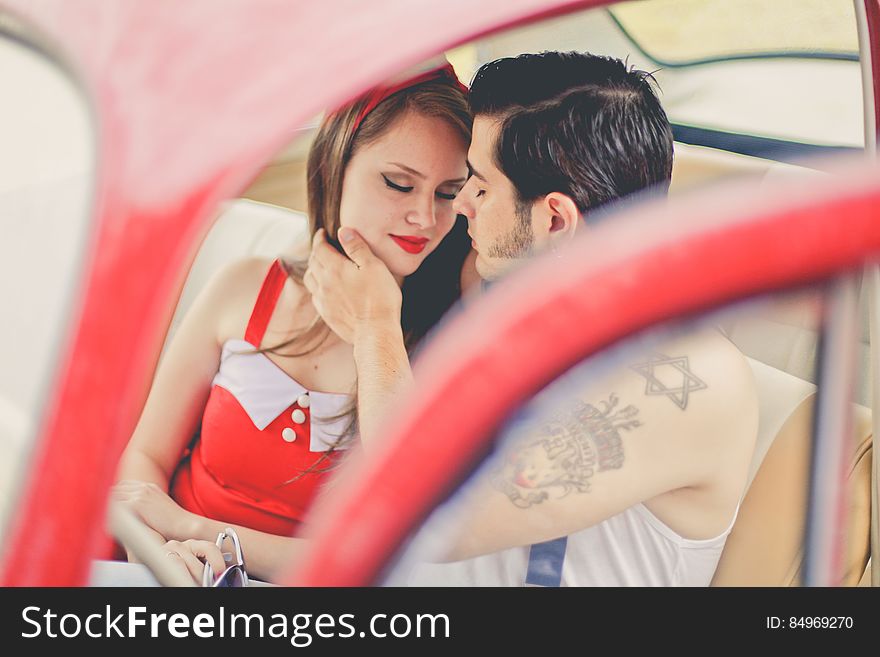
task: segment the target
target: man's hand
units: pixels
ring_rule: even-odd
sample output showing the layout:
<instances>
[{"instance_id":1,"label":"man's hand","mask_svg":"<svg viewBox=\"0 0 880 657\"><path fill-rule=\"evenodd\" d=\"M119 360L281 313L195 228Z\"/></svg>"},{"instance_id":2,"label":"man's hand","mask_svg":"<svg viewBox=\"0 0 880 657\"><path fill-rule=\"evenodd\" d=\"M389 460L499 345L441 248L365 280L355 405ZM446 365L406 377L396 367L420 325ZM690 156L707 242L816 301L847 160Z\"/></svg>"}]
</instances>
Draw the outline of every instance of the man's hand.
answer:
<instances>
[{"instance_id":1,"label":"man's hand","mask_svg":"<svg viewBox=\"0 0 880 657\"><path fill-rule=\"evenodd\" d=\"M112 490L112 501L126 506L143 522L165 539L185 539L193 535L193 528L199 517L182 508L156 484L140 481L130 480L117 483Z\"/></svg>"},{"instance_id":2,"label":"man's hand","mask_svg":"<svg viewBox=\"0 0 880 657\"><path fill-rule=\"evenodd\" d=\"M377 325L399 325L402 299L400 288L385 264L374 255L367 244L357 232L349 228L340 228L339 233L340 242L348 258L342 255L327 242L323 228L314 236L308 268L304 277L304 284L311 294L314 307L330 329L346 342L353 344L359 331Z\"/></svg>"}]
</instances>

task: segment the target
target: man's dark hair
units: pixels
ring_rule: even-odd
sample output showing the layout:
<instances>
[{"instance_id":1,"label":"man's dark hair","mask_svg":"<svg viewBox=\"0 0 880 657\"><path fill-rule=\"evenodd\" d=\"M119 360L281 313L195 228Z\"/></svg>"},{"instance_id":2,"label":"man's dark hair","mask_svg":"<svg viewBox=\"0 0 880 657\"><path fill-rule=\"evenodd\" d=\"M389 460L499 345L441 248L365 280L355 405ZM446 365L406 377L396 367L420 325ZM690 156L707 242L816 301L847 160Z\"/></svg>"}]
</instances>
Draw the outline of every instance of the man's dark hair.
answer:
<instances>
[{"instance_id":1,"label":"man's dark hair","mask_svg":"<svg viewBox=\"0 0 880 657\"><path fill-rule=\"evenodd\" d=\"M496 165L511 180L518 193L517 206L524 206L551 192L561 192L573 199L582 215L614 199L647 189L667 192L671 177L673 154L672 132L668 119L649 81L654 79L649 73L633 69L619 59L575 52L545 52L499 59L484 65L476 72L468 100L474 115L489 115L502 121L495 153Z\"/></svg>"}]
</instances>

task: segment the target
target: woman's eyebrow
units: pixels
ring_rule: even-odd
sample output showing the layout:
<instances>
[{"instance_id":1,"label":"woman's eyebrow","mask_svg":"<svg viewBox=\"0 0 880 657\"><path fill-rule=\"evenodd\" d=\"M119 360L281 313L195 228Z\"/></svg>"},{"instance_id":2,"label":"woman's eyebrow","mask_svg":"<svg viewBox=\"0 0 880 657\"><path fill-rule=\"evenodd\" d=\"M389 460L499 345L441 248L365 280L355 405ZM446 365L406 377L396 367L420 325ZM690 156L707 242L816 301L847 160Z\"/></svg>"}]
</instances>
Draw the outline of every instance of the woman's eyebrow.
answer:
<instances>
[{"instance_id":1,"label":"woman's eyebrow","mask_svg":"<svg viewBox=\"0 0 880 657\"><path fill-rule=\"evenodd\" d=\"M398 162L389 162L389 164L395 166L420 179L425 180L426 176L417 170ZM457 184L465 182L466 178L457 178L455 179L450 179L443 182L442 184Z\"/></svg>"},{"instance_id":2,"label":"woman's eyebrow","mask_svg":"<svg viewBox=\"0 0 880 657\"><path fill-rule=\"evenodd\" d=\"M426 176L417 170L403 164L396 162L389 162L390 165L396 166L405 171L421 179L426 179Z\"/></svg>"}]
</instances>

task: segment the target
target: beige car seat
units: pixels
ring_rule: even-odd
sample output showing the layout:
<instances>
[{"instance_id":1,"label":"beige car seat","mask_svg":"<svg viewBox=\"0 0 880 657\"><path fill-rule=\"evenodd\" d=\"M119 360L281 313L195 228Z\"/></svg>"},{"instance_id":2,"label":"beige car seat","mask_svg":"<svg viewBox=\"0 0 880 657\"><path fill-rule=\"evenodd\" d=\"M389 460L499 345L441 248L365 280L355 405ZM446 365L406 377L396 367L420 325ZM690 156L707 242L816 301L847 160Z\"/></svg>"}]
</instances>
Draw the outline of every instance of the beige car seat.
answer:
<instances>
[{"instance_id":1,"label":"beige car seat","mask_svg":"<svg viewBox=\"0 0 880 657\"><path fill-rule=\"evenodd\" d=\"M185 313L210 278L225 266L242 258L257 257L275 258L283 254L298 253L300 248L308 246L308 219L303 213L268 204L245 199L236 199L222 205L216 220L201 246L188 275L166 338L166 345L182 320Z\"/></svg>"},{"instance_id":2,"label":"beige car seat","mask_svg":"<svg viewBox=\"0 0 880 657\"><path fill-rule=\"evenodd\" d=\"M766 378L758 383L762 403L776 419L787 414L778 431L762 431L753 465L756 472L741 506L739 515L725 547L713 580L712 586L797 586L801 581L803 558L802 544L804 536L813 414L816 396L812 391L788 413L793 389L801 387L796 381L777 387L782 372L776 369L775 386ZM842 584L848 586L858 585L865 575L870 553L871 455L871 413L866 407L853 404L852 456L848 471L849 492Z\"/></svg>"},{"instance_id":3,"label":"beige car seat","mask_svg":"<svg viewBox=\"0 0 880 657\"><path fill-rule=\"evenodd\" d=\"M818 340L818 295L802 294L792 300L757 309L748 315L724 322L725 333L750 360L760 399L759 435L749 474L749 484L736 522L724 550L712 584L716 586L789 586L801 583L812 427L812 415L815 404L815 376ZM853 409L847 516L842 584L855 585L869 581L872 444L870 401L870 349L866 311L863 317ZM779 181L807 180L828 175L806 168L677 143L671 194L677 194L731 176L752 178L758 189L771 187ZM861 307L868 307L863 297Z\"/></svg>"},{"instance_id":4,"label":"beige car seat","mask_svg":"<svg viewBox=\"0 0 880 657\"><path fill-rule=\"evenodd\" d=\"M738 517L721 558L712 584L718 586L796 586L802 583L803 554L815 394L814 387L819 337L819 295L807 293L760 311L751 317L729 322L725 327L729 337L745 354L776 372L772 378L755 371L762 408L761 420L762 430L753 460L753 476ZM864 585L870 581L872 488L872 461L871 366L866 289L863 285L861 299L861 335L856 347L857 363L850 440L851 455L848 470L843 558L840 584L846 586ZM760 183L767 185L778 179L801 175L794 167L771 166ZM792 391L803 390L806 384L814 389L801 400ZM805 175L824 175L808 171ZM768 426L771 414L776 419Z\"/></svg>"}]
</instances>

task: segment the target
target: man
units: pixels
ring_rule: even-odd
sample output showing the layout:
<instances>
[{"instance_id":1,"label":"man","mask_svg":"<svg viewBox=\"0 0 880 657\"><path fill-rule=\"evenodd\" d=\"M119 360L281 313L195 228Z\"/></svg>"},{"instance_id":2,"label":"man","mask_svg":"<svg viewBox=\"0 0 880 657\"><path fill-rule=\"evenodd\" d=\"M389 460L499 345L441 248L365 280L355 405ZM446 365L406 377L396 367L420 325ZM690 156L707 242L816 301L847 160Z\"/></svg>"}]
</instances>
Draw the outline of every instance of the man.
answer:
<instances>
[{"instance_id":1,"label":"man","mask_svg":"<svg viewBox=\"0 0 880 657\"><path fill-rule=\"evenodd\" d=\"M592 383L506 449L488 477L471 488L462 535L443 557L460 563L427 565L414 574L414 584L708 585L743 493L757 429L757 400L750 369L737 349L715 330L704 330L664 345L603 380ZM469 101L476 120L468 156L470 177L455 199L455 210L467 218L476 256L472 261L481 279L492 282L535 254L562 251L575 234L590 230L592 221L608 202L636 193L666 193L672 173L672 139L670 125L645 73L630 69L620 60L579 53L545 53L498 60L484 65L474 77ZM358 370L361 437L366 447L382 438L378 430L392 398L412 381L399 323L399 290L360 238L349 230L339 232L348 261L317 236L306 281L321 315L334 330L353 343Z\"/></svg>"}]
</instances>

